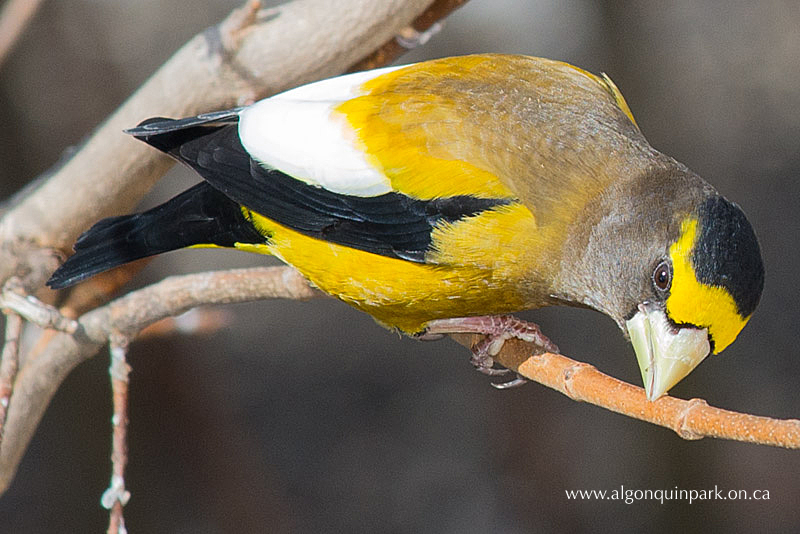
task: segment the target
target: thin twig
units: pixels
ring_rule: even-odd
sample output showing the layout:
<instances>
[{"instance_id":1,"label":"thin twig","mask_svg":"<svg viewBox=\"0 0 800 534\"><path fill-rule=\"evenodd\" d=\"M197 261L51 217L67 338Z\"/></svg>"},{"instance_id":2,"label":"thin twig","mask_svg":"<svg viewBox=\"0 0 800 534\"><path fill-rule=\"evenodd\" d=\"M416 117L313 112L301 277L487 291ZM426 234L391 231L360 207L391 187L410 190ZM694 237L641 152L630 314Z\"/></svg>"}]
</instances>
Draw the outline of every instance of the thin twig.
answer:
<instances>
[{"instance_id":1,"label":"thin twig","mask_svg":"<svg viewBox=\"0 0 800 534\"><path fill-rule=\"evenodd\" d=\"M79 320L80 327L74 334L60 333L54 336L48 345L16 381L7 428L15 428L13 435L8 433L0 451L0 488L7 487L31 436L57 387L74 366L93 355L114 331L131 338L144 327L167 316L176 315L196 306L278 298L303 300L324 295L313 288L293 269L284 266L205 273L171 277L159 283L134 292L83 315ZM535 348L521 341L509 340L495 359L500 363L533 380L560 391L574 399L598 405L607 409L673 429L685 438L715 437L789 448L800 448L800 421L772 419L712 408L700 400L685 401L668 397L649 403L641 389L604 375L589 365L559 355L547 354L531 356ZM453 335L459 343L469 346L479 340L479 336Z\"/></svg>"},{"instance_id":2,"label":"thin twig","mask_svg":"<svg viewBox=\"0 0 800 534\"><path fill-rule=\"evenodd\" d=\"M279 298L305 300L325 295L310 287L303 277L293 269L286 267L265 267L193 274L173 277L131 293L82 315L78 320L79 327L73 335L62 332L53 334L46 347L39 350L35 358L28 358L16 381L10 403L13 408L8 414L5 439L0 450L0 493L4 492L13 478L20 460L46 408L62 381L75 366L96 354L114 332L132 338L143 328L166 317L177 315L197 306Z\"/></svg>"},{"instance_id":3,"label":"thin twig","mask_svg":"<svg viewBox=\"0 0 800 534\"><path fill-rule=\"evenodd\" d=\"M42 0L7 0L0 11L0 68L20 38L38 10L42 3Z\"/></svg>"},{"instance_id":4,"label":"thin twig","mask_svg":"<svg viewBox=\"0 0 800 534\"><path fill-rule=\"evenodd\" d=\"M126 360L126 356L129 342L126 337L112 333L110 347L110 361L109 372L112 388L113 405L112 428L112 472L110 485L101 498L101 503L105 508L110 510L108 534L123 534L127 532L124 521L123 508L127 503L131 496L125 485L125 470L128 459L127 437L128 415L129 374L131 369Z\"/></svg>"},{"instance_id":5,"label":"thin twig","mask_svg":"<svg viewBox=\"0 0 800 534\"><path fill-rule=\"evenodd\" d=\"M78 233L99 217L128 209L164 173L169 164L118 132L151 115L181 116L235 104L343 70L372 49L366 40L377 39L376 46L409 25L405 18L401 25L380 27L390 33L363 32L332 23L330 19L308 22L330 3L320 0L288 4L297 8L314 39L331 37L332 41L314 40L310 53L300 59L289 52L307 37L303 34L288 40L292 6L269 12L269 20L254 14L252 1L232 35L218 35L222 27L193 39L106 123L78 154L49 181L16 206L0 221L0 254L7 254L7 243L31 243L65 249ZM62 380L80 362L94 355L114 332L130 339L148 324L199 305L271 298L307 299L322 295L312 289L290 268L270 268L174 277L80 315L77 331L52 334L46 346L20 370L10 402L5 440L0 448L0 493L8 486L40 418ZM782 421L716 409L698 399L687 401L667 397L649 404L640 389L605 376L590 366L554 354L530 356L533 348L511 341L495 359L527 377L580 400L673 429L686 439L708 436L796 448L800 447L800 421ZM378 66L396 57L383 49L355 68ZM0 256L0 281L17 267L19 254L13 254L14 264ZM336 39L353 38L345 51L335 46ZM178 78L192 94L171 90ZM403 15L395 13L391 15L399 21ZM253 38L259 34L273 40ZM417 32L426 28L413 24ZM463 1L448 2L458 7Z\"/></svg>"},{"instance_id":6,"label":"thin twig","mask_svg":"<svg viewBox=\"0 0 800 534\"><path fill-rule=\"evenodd\" d=\"M237 106L304 83L339 74L396 35L431 4L431 0L350 0L346 3L326 0L297 0L253 15L254 1L230 14L229 19L191 39L97 129L78 152L33 193L11 208L0 220L0 282L6 277L11 264L2 256L4 242L31 243L67 251L79 234L100 218L129 211L171 166L173 161L121 132L151 116L178 117Z\"/></svg>"},{"instance_id":7,"label":"thin twig","mask_svg":"<svg viewBox=\"0 0 800 534\"><path fill-rule=\"evenodd\" d=\"M296 0L268 10L258 10L259 2L251 0L221 23L190 40L108 119L95 132L69 161L55 169L47 180L4 212L0 220L0 283L16 273L23 277L29 292L39 288L53 270L53 250L68 250L78 235L99 218L129 211L172 164L169 160L120 132L150 116L184 116L210 110L231 107L313 80L339 74L396 35L432 4L431 0L350 0L341 3L324 0ZM79 329L73 334L46 331L20 372L12 395L5 440L0 451L0 494L7 488L43 411L64 378L76 364L93 355L108 337L110 306L103 306L82 315ZM95 297L94 306L110 298L105 285L94 295L68 302L69 313L81 314ZM237 294L230 299L249 300L259 299L259 291L276 289L257 285L250 296ZM285 280L276 281L277 292L288 298L297 298L285 293ZM130 324L137 324L148 317L131 318ZM303 291L312 296L316 294L303 284ZM182 310L205 302L201 299Z\"/></svg>"},{"instance_id":8,"label":"thin twig","mask_svg":"<svg viewBox=\"0 0 800 534\"><path fill-rule=\"evenodd\" d=\"M800 419L776 419L730 411L711 406L701 399L686 400L665 396L653 402L647 400L643 389L604 374L591 365L573 360L561 355L548 353L536 354L537 349L535 345L514 339L507 342L494 360L526 378L561 392L574 400L593 404L615 412L674 430L681 438L693 440L708 437L733 440L795 449L800 448ZM471 348L482 337L461 334L450 336L463 345Z\"/></svg>"},{"instance_id":9,"label":"thin twig","mask_svg":"<svg viewBox=\"0 0 800 534\"><path fill-rule=\"evenodd\" d=\"M36 325L46 329L53 329L71 334L75 332L78 326L75 320L65 317L54 307L42 302L32 295L22 295L13 290L5 289L0 296L0 307L10 310Z\"/></svg>"},{"instance_id":10,"label":"thin twig","mask_svg":"<svg viewBox=\"0 0 800 534\"><path fill-rule=\"evenodd\" d=\"M6 314L6 324L4 344L0 358L0 447L2 446L6 417L13 388L16 377L19 364L19 342L23 325L23 319L18 315L10 312Z\"/></svg>"}]
</instances>

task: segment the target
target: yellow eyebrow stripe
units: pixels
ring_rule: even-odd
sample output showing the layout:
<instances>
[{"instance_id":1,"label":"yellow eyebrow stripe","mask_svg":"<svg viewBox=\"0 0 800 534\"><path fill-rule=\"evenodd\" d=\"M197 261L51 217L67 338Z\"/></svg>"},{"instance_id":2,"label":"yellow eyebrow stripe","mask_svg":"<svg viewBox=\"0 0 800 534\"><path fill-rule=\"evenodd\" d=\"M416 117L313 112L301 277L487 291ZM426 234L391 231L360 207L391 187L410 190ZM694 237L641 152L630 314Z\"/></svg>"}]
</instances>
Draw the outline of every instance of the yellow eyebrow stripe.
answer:
<instances>
[{"instance_id":1,"label":"yellow eyebrow stripe","mask_svg":"<svg viewBox=\"0 0 800 534\"><path fill-rule=\"evenodd\" d=\"M714 342L714 353L718 353L731 344L748 321L750 316L742 318L731 294L723 287L706 285L698 280L691 262L691 255L696 242L698 221L694 218L688 218L682 222L680 239L669 249L673 268L673 280L670 294L666 303L668 316L678 324L686 323L708 328L710 336Z\"/></svg>"}]
</instances>

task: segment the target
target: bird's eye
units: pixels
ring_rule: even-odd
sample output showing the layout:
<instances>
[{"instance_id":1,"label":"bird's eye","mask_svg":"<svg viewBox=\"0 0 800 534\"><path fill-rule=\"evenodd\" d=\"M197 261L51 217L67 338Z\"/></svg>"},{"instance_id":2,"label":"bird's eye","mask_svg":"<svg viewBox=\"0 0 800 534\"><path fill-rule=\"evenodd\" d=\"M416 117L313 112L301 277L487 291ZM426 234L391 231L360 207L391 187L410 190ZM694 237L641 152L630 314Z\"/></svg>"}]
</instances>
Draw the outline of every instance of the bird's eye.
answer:
<instances>
[{"instance_id":1,"label":"bird's eye","mask_svg":"<svg viewBox=\"0 0 800 534\"><path fill-rule=\"evenodd\" d=\"M653 282L656 288L661 291L666 291L670 288L671 280L671 274L670 267L667 261L661 261L656 267L653 273Z\"/></svg>"}]
</instances>

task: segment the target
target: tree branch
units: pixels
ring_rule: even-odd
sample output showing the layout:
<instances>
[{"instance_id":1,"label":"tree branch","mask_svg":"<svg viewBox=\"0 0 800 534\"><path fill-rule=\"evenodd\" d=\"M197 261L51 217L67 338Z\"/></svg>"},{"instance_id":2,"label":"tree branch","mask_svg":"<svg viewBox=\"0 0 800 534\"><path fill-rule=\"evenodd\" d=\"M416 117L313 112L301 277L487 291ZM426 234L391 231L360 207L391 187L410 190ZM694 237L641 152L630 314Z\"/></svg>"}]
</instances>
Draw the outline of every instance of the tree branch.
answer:
<instances>
[{"instance_id":1,"label":"tree branch","mask_svg":"<svg viewBox=\"0 0 800 534\"><path fill-rule=\"evenodd\" d=\"M393 38L431 4L431 0L351 0L345 3L325 0L299 0L268 10L260 10L259 1L251 0L221 23L199 34L188 42L113 114L100 126L82 148L33 193L8 210L0 222L0 281L8 279L19 265L20 244L67 251L78 235L98 219L130 210L172 164L171 160L121 132L151 116L186 116L212 110L234 107L304 83L343 72Z\"/></svg>"},{"instance_id":2,"label":"tree branch","mask_svg":"<svg viewBox=\"0 0 800 534\"><path fill-rule=\"evenodd\" d=\"M323 0L299 0L276 9L261 10L258 1L250 1L220 24L196 36L183 47L111 116L65 165L8 210L0 221L0 285L13 275L19 275L28 291L37 290L56 265L52 249L65 250L83 230L99 218L129 210L170 166L171 161L120 132L152 115L181 116L239 105L314 79L343 72L354 65L375 67L388 62L404 49L393 40L396 34L423 31L463 0L437 0L425 11L431 0L352 0L348 3ZM115 334L132 340L145 326L197 306L273 298L306 299L321 296L295 271L284 266L172 277L79 315L75 331L47 332L39 349L28 354L15 380L0 448L0 494L7 488L42 414L62 381L75 366L94 355ZM551 387L572 398L673 429L686 440L709 436L800 449L800 421L770 419L713 408L698 398L688 401L667 397L648 403L642 389L608 377L592 367L555 354L530 355L536 348L514 340L506 343L496 360L530 379ZM75 298L77 313L98 304L96 300ZM120 283L108 276L100 303ZM459 342L470 347L479 337L453 336ZM12 323L8 337L16 338L17 324ZM130 267L123 279L136 271ZM12 345L6 352L17 353Z\"/></svg>"},{"instance_id":3,"label":"tree branch","mask_svg":"<svg viewBox=\"0 0 800 534\"><path fill-rule=\"evenodd\" d=\"M86 313L78 319L79 328L72 334L64 332L56 334L40 354L19 374L11 400L11 407L6 424L6 438L0 449L0 491L8 485L25 448L58 385L77 364L91 357L114 335L132 339L145 327L166 317L177 315L197 306L278 298L305 300L325 295L311 287L299 273L290 267L268 267L202 273L172 277L122 297L106 305ZM588 364L575 361L561 355L547 353L535 355L536 345L518 340L509 340L495 358L500 363L529 379L561 392L575 400L586 402L635 418L673 429L684 439L714 437L791 448L800 448L800 420L779 420L713 408L700 399L684 400L666 396L654 402L647 401L643 389L607 376ZM481 336L461 334L450 336L464 346L471 347Z\"/></svg>"},{"instance_id":4,"label":"tree branch","mask_svg":"<svg viewBox=\"0 0 800 534\"><path fill-rule=\"evenodd\" d=\"M141 329L166 317L177 315L201 305L220 304L277 298L304 300L324 295L309 286L303 277L293 269L286 267L269 267L202 273L168 278L159 283L128 294L106 305L85 313L77 320L78 328L73 334L63 332L53 335L44 349L28 360L17 376L7 415L4 439L0 448L0 494L4 491L12 479L23 453L55 391L73 368L98 352L113 335L133 339Z\"/></svg>"},{"instance_id":5,"label":"tree branch","mask_svg":"<svg viewBox=\"0 0 800 534\"><path fill-rule=\"evenodd\" d=\"M792 419L782 420L730 411L711 406L703 399L684 400L673 397L665 396L653 402L647 400L643 388L632 385L604 374L589 364L572 360L562 355L547 353L536 354L537 346L518 340L509 340L495 360L529 380L537 382L560 392L574 400L593 404L615 412L674 430L680 437L690 440L712 437L795 449L800 448L800 420ZM462 345L470 347L479 341L482 336L462 335L451 336Z\"/></svg>"},{"instance_id":6,"label":"tree branch","mask_svg":"<svg viewBox=\"0 0 800 534\"><path fill-rule=\"evenodd\" d=\"M4 343L0 360L0 443L4 434L7 411L18 369L19 359L19 341L21 336L23 323L22 317L14 313L8 313L6 316L6 329Z\"/></svg>"},{"instance_id":7,"label":"tree branch","mask_svg":"<svg viewBox=\"0 0 800 534\"><path fill-rule=\"evenodd\" d=\"M110 511L109 520L108 534L116 534L127 532L124 521L123 508L127 503L131 494L125 489L125 470L128 460L127 436L128 418L129 374L131 369L126 360L129 340L122 336L111 334L110 348L111 362L109 368L109 374L111 378L113 410L112 423L112 472L110 485L101 498L101 504Z\"/></svg>"},{"instance_id":8,"label":"tree branch","mask_svg":"<svg viewBox=\"0 0 800 534\"><path fill-rule=\"evenodd\" d=\"M375 52L408 28L421 13L428 13L421 20L444 15L467 0L350 0L342 3L325 0L299 0L264 11L257 0L250 0L225 20L190 40L112 115L65 164L49 172L46 178L15 198L0 220L0 285L12 276L19 276L28 292L37 290L57 265L57 250L67 250L79 234L99 218L130 210L172 164L171 160L125 135L121 131L151 116L184 116L237 106L310 81L341 73L368 56L376 63L392 61L404 49L384 50L376 60ZM315 293L296 274L283 270L277 280L249 272L246 283L232 282L235 292L226 296L224 285L242 276L242 270L190 278L192 295L184 293L181 301L180 280L168 279L160 289L149 288L83 314L76 333L46 331L17 374L7 414L4 439L0 445L0 494L7 488L28 443L52 395L74 366L97 352L109 339L109 326L119 326L121 335L138 333L140 326L203 303L226 302L275 297L306 298ZM93 294L71 299L72 312L107 301L112 290L120 286L121 277L109 275L93 285ZM142 304L149 299L160 300L165 290L176 298L153 308ZM198 288L215 283L212 296ZM126 279L138 269L134 266L124 271ZM42 309L42 316L54 317L51 310Z\"/></svg>"}]
</instances>

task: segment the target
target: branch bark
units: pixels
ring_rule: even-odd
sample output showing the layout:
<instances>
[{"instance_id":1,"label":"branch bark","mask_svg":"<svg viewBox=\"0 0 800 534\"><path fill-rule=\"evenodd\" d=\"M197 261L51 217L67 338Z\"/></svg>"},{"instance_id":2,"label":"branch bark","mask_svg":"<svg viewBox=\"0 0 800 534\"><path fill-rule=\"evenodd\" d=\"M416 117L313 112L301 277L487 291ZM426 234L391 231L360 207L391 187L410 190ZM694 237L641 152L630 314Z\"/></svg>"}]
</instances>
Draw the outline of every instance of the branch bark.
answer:
<instances>
[{"instance_id":1,"label":"branch bark","mask_svg":"<svg viewBox=\"0 0 800 534\"><path fill-rule=\"evenodd\" d=\"M591 365L573 360L560 354L536 353L536 346L516 339L506 342L501 352L494 360L526 378L556 390L577 401L590 403L621 414L671 429L684 439L693 440L709 437L747 442L795 449L800 448L800 419L776 419L730 411L711 406L701 399L686 400L665 396L653 402L647 400L643 389L604 374ZM461 335L450 336L468 348L480 341L481 336Z\"/></svg>"},{"instance_id":2,"label":"branch bark","mask_svg":"<svg viewBox=\"0 0 800 534\"><path fill-rule=\"evenodd\" d=\"M133 339L141 329L163 318L178 315L197 306L279 298L302 300L318 297L321 293L311 288L300 274L288 267L272 267L201 273L167 278L161 282L134 292L84 314L78 320L78 329L73 333L61 332L52 336L43 350L27 359L25 365L18 373L9 405L0 455L0 494L5 491L13 478L20 460L43 414L56 390L72 369L80 363L93 356L108 342L112 335Z\"/></svg>"},{"instance_id":3,"label":"branch bark","mask_svg":"<svg viewBox=\"0 0 800 534\"><path fill-rule=\"evenodd\" d=\"M26 246L67 250L79 234L98 219L130 210L172 164L171 160L121 132L146 118L156 116L189 116L205 111L235 107L303 83L343 72L384 45L405 28L431 4L432 0L351 0L346 3L323 0L298 0L273 9L261 10L258 1L251 0L221 23L199 34L188 42L113 114L96 131L81 149L34 192L9 210L0 223L0 282L20 268L18 257Z\"/></svg>"},{"instance_id":4,"label":"branch bark","mask_svg":"<svg viewBox=\"0 0 800 534\"><path fill-rule=\"evenodd\" d=\"M124 296L106 305L86 313L78 319L79 328L73 333L62 332L55 335L44 350L25 366L16 381L6 425L6 437L0 449L0 493L9 484L29 440L58 385L76 365L93 356L114 335L132 339L145 327L164 318L180 314L198 306L279 298L302 300L326 296L311 287L299 273L290 267L269 267L202 273L172 277ZM684 439L714 437L788 448L800 448L800 420L781 420L724 410L710 406L701 399L684 400L666 396L653 402L647 400L643 389L607 376L588 364L550 353L536 354L536 345L518 340L509 340L494 359L528 379L557 390L575 400L591 403L618 413L672 429ZM475 335L459 334L450 337L469 348L483 337Z\"/></svg>"},{"instance_id":5,"label":"branch bark","mask_svg":"<svg viewBox=\"0 0 800 534\"><path fill-rule=\"evenodd\" d=\"M172 161L123 134L122 130L152 116L186 116L212 110L234 107L313 80L338 74L366 60L374 67L390 62L405 49L391 45L395 36L412 28L422 30L467 0L351 0L333 3L326 0L299 0L265 11L257 0L250 0L241 8L234 11L224 21L192 38L111 116L66 163L15 197L0 221L0 285L16 274L29 292L37 291L57 265L57 251L67 250L79 234L99 218L130 210L168 169ZM45 331L37 349L28 355L17 375L7 414L4 437L0 447L0 494L9 486L23 453L51 397L74 366L96 353L111 335L108 325L131 325L138 332L138 326L198 305L202 302L227 302L275 297L306 298L314 292L289 271L282 271L278 280L248 272L247 282L231 282L234 294L214 290L212 296L197 287L239 280L241 271L193 277L189 294L154 309L136 299L161 299L163 290L180 295L180 280L168 279L154 294L147 290L83 314L77 333ZM104 303L120 281L108 276L99 301ZM136 269L126 270L129 277Z\"/></svg>"},{"instance_id":6,"label":"branch bark","mask_svg":"<svg viewBox=\"0 0 800 534\"><path fill-rule=\"evenodd\" d=\"M171 161L120 133L144 118L157 115L180 116L239 105L304 82L342 72L361 60L370 67L386 63L402 50L393 43L394 36L411 26L419 32L461 3L456 0L398 0L352 0L346 4L324 0L299 0L272 10L260 10L258 2L252 0L221 23L191 40L99 128L72 159L5 213L0 222L0 284L16 273L22 278L28 291L37 290L56 265L52 249L65 250L82 230L101 217L129 210L168 168ZM197 306L271 298L307 299L319 296L293 269L279 267L207 273L170 278L80 315L76 332L48 332L40 350L29 354L15 381L0 449L0 494L7 488L39 420L61 382L76 365L95 354L115 334L131 338L149 324ZM709 436L800 449L800 421L771 419L717 409L698 399L688 401L667 397L648 403L642 389L610 378L592 367L555 354L531 355L534 347L511 340L495 359L525 377L551 387L573 398L673 429L686 440ZM467 347L478 340L476 336L452 336Z\"/></svg>"}]
</instances>

